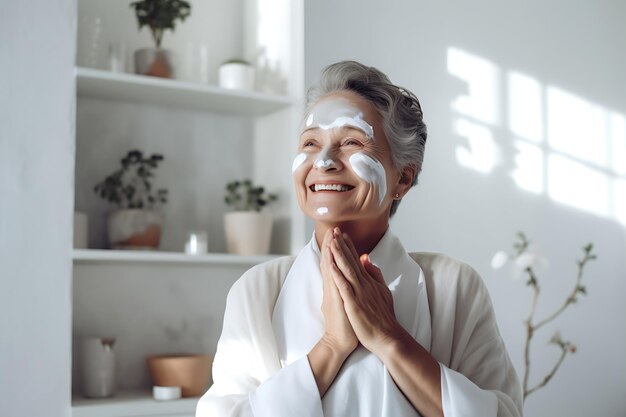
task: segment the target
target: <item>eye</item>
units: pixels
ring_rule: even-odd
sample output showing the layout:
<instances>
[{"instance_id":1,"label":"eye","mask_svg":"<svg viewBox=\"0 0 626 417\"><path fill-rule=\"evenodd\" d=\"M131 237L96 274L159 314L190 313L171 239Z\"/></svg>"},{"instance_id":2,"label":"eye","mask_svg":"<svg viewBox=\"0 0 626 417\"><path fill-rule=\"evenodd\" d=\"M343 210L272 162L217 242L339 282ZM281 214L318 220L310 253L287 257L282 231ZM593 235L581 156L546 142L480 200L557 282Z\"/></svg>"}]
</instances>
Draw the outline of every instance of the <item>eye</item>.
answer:
<instances>
[{"instance_id":1,"label":"eye","mask_svg":"<svg viewBox=\"0 0 626 417\"><path fill-rule=\"evenodd\" d=\"M352 138L347 138L343 143L344 146L361 146L363 145L362 142L356 139Z\"/></svg>"},{"instance_id":2,"label":"eye","mask_svg":"<svg viewBox=\"0 0 626 417\"><path fill-rule=\"evenodd\" d=\"M301 146L302 148L313 147L317 145L317 143L315 140L311 139L307 139L303 141Z\"/></svg>"}]
</instances>

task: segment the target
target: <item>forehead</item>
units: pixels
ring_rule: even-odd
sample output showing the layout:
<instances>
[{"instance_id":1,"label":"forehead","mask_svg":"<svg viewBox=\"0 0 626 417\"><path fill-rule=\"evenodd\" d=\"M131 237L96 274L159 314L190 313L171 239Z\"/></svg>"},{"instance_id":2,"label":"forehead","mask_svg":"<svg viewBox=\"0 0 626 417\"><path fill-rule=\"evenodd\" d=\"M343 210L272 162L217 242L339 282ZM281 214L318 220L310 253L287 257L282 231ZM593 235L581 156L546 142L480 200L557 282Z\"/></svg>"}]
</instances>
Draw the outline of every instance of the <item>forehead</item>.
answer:
<instances>
[{"instance_id":1,"label":"forehead","mask_svg":"<svg viewBox=\"0 0 626 417\"><path fill-rule=\"evenodd\" d=\"M314 128L328 129L349 127L358 129L364 132L369 138L374 138L374 126L377 121L375 114L370 103L363 98L346 93L340 93L323 98L314 105L302 126L302 132Z\"/></svg>"}]
</instances>

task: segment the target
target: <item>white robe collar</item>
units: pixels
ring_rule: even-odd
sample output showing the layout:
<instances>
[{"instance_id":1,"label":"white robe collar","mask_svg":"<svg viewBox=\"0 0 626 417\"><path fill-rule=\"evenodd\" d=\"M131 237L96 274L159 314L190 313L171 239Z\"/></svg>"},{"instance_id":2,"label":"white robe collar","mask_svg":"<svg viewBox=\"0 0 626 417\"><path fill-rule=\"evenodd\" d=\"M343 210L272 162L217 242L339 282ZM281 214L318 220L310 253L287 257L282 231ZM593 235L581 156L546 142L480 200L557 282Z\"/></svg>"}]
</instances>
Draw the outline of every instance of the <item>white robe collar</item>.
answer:
<instances>
[{"instance_id":1,"label":"white robe collar","mask_svg":"<svg viewBox=\"0 0 626 417\"><path fill-rule=\"evenodd\" d=\"M276 303L272 319L281 365L286 366L308 354L324 333L324 322L321 310L322 296L322 280L319 264L319 249L314 235L310 242L300 251L287 276ZM347 360L323 399L323 404L325 416L345 415L345 404L350 404L350 414L362 416L419 416L398 389L380 360L360 345ZM407 253L397 237L388 230L370 254L371 261L380 268L393 296L395 314L400 324L426 349L430 351L431 343L431 322L424 276L420 267Z\"/></svg>"}]
</instances>

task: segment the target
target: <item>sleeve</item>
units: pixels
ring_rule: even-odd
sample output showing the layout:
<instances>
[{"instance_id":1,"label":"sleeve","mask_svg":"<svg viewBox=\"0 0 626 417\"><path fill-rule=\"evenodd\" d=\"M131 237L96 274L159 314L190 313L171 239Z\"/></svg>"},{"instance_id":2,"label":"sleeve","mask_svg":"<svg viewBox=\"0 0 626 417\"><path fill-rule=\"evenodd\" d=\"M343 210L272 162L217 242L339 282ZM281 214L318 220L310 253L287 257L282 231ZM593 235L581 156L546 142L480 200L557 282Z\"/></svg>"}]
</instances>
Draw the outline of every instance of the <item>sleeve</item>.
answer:
<instances>
[{"instance_id":1,"label":"sleeve","mask_svg":"<svg viewBox=\"0 0 626 417\"><path fill-rule=\"evenodd\" d=\"M291 416L314 417L323 417L322 405L317 386L306 355L283 369L260 385L257 389L251 392L249 398L254 417L286 417Z\"/></svg>"},{"instance_id":2,"label":"sleeve","mask_svg":"<svg viewBox=\"0 0 626 417\"><path fill-rule=\"evenodd\" d=\"M222 331L213 363L213 385L200 399L196 408L196 417L278 417L298 415L306 417L323 417L320 395L306 356L281 369L276 347L271 320L271 313L281 284L254 269L245 274L235 284L229 293L227 300Z\"/></svg>"},{"instance_id":3,"label":"sleeve","mask_svg":"<svg viewBox=\"0 0 626 417\"><path fill-rule=\"evenodd\" d=\"M458 274L458 280L450 287L445 289L449 296L445 307L449 315L445 321L453 330L447 339L449 343L449 355L444 364L440 359L442 404L444 417L474 416L491 417L517 417L523 414L522 395L520 383L499 331L489 294L481 278L472 268L463 264Z\"/></svg>"}]
</instances>

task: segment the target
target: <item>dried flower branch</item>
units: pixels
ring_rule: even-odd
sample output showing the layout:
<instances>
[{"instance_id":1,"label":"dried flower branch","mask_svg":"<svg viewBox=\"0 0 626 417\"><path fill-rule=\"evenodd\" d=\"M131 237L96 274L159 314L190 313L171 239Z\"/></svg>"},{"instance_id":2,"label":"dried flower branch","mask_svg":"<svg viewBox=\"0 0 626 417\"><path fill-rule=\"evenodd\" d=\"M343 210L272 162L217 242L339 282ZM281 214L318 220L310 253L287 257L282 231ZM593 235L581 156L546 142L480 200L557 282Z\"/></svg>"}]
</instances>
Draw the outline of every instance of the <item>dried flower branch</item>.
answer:
<instances>
[{"instance_id":1,"label":"dried flower branch","mask_svg":"<svg viewBox=\"0 0 626 417\"><path fill-rule=\"evenodd\" d=\"M537 303L540 293L540 287L538 279L535 273L534 267L541 258L538 254L533 252L530 247L530 243L524 233L518 232L518 240L514 244L515 254L510 256L503 252L498 252L492 259L492 268L497 269L503 266L508 259L513 259L515 265L525 273L528 277L526 284L532 288L533 292L529 317L525 320L526 336L524 356L523 396L524 400L530 395L546 385L555 375L567 355L575 353L577 349L575 345L569 341L564 341L557 331L550 340L551 344L558 346L561 350L561 354L552 368L543 378L540 382L529 388L529 375L531 363L530 358L530 345L536 331L562 314L567 307L576 302L579 294L586 295L586 289L581 283L584 270L588 262L598 258L593 252L593 245L590 243L582 248L584 257L576 262L578 269L574 286L571 292L565 299L562 305L551 314L541 320L535 320Z\"/></svg>"}]
</instances>

